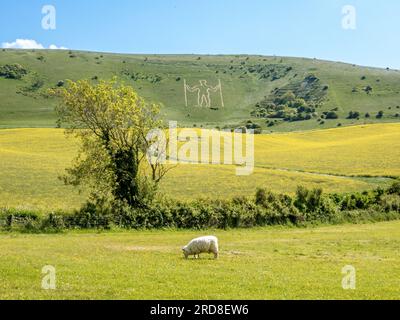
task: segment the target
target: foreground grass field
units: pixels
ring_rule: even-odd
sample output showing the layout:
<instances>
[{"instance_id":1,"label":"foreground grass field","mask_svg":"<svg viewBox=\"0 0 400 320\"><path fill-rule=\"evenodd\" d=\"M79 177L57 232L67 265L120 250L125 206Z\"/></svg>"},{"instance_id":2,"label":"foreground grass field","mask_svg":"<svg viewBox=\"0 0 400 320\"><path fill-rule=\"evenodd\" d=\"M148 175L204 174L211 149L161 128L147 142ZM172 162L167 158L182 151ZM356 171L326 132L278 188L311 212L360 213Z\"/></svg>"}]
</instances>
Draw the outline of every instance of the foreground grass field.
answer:
<instances>
[{"instance_id":1,"label":"foreground grass field","mask_svg":"<svg viewBox=\"0 0 400 320\"><path fill-rule=\"evenodd\" d=\"M206 165L181 165L169 173L161 186L163 192L172 197L182 199L191 199L201 197L226 198L242 195L248 196L253 195L258 187L265 187L278 192L294 192L298 185L304 185L310 188L321 187L328 192L354 192L384 186L392 181L384 176L400 176L400 124L378 124L325 130L269 135L255 135L255 169L253 175L241 177L235 175L235 167L220 165L216 166ZM5 129L0 131L0 206L44 208L49 209L65 209L78 208L86 196L64 185L56 178L69 166L77 151L77 143L72 139L66 139L62 129Z\"/></svg>"},{"instance_id":2,"label":"foreground grass field","mask_svg":"<svg viewBox=\"0 0 400 320\"><path fill-rule=\"evenodd\" d=\"M216 262L204 254L200 260L184 260L179 248L200 232L191 231L159 231L94 233L74 233L45 235L0 234L0 299L299 299L400 299L400 258L398 254L400 243L400 221L385 223L312 228L308 229L274 228L205 232L215 234L220 238L221 256ZM56 267L57 289L53 291L41 290L42 268L45 264ZM356 290L342 290L342 267L350 265L356 268Z\"/></svg>"}]
</instances>

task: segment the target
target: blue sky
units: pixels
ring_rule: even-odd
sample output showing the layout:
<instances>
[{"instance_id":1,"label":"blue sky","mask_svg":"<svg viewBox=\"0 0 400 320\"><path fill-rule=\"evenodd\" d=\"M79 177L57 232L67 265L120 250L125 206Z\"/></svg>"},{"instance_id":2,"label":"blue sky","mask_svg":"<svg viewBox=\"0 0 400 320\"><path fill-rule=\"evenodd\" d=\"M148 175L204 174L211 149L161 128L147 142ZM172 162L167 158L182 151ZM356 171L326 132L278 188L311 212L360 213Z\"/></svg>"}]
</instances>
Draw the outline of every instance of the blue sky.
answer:
<instances>
[{"instance_id":1,"label":"blue sky","mask_svg":"<svg viewBox=\"0 0 400 320\"><path fill-rule=\"evenodd\" d=\"M51 45L63 46L72 49L126 53L167 53L226 54L232 53L297 56L349 62L364 65L395 68L400 69L400 1L395 0L246 0L81 0L0 0L0 43L12 43L19 39L33 40L47 48ZM43 30L41 23L43 17L41 10L44 5L53 5L56 9L57 30ZM346 30L342 28L342 7L350 4L356 8L356 30Z\"/></svg>"}]
</instances>

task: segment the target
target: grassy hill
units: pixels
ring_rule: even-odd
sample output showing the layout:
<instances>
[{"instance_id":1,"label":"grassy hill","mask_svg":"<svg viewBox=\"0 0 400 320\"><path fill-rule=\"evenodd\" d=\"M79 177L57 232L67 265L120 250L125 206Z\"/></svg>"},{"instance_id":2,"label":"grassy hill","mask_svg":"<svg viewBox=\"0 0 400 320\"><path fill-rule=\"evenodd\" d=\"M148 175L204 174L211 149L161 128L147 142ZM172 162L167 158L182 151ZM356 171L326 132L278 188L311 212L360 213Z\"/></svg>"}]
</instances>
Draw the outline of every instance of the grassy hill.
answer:
<instances>
[{"instance_id":1,"label":"grassy hill","mask_svg":"<svg viewBox=\"0 0 400 320\"><path fill-rule=\"evenodd\" d=\"M61 85L67 80L92 79L94 83L100 79L107 79L116 76L135 87L138 92L150 101L162 103L166 120L177 120L181 126L228 127L237 126L251 120L267 131L288 131L335 127L342 125L400 121L400 71L370 68L346 64L309 59L253 56L141 55L130 55L67 51L29 50L4 50L0 51L0 127L55 127L56 117L53 110L57 104L56 100L47 96L47 89ZM287 91L295 92L297 98L302 97L308 102L313 103L318 100L314 112L309 112L310 119L302 121L285 121L279 118L270 119L254 117L257 104L263 101L274 101ZM221 81L225 108L221 106L219 93L212 94L212 109L195 107L197 94L189 93L187 97L189 107L185 107L184 80L192 87L204 79L214 87ZM6 67L19 64L25 72L20 79L11 79L4 71ZM328 112L334 112L338 119L325 119ZM360 113L353 119L347 119L350 111ZM376 118L379 111L383 111L383 117Z\"/></svg>"}]
</instances>

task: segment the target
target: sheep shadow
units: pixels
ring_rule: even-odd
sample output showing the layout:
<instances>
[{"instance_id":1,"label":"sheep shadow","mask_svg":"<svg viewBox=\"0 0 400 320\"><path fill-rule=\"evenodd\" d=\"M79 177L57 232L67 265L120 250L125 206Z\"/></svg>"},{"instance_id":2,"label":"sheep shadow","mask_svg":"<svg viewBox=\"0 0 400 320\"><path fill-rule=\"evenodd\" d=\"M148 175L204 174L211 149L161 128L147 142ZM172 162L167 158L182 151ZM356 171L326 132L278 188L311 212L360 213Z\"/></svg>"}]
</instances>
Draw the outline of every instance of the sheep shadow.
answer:
<instances>
[{"instance_id":1,"label":"sheep shadow","mask_svg":"<svg viewBox=\"0 0 400 320\"><path fill-rule=\"evenodd\" d=\"M206 256L200 257L200 256L196 258L197 257L187 257L189 258L182 257L182 260L187 261L211 261L218 260L218 257L217 259L210 255L211 256L208 256L204 257Z\"/></svg>"}]
</instances>

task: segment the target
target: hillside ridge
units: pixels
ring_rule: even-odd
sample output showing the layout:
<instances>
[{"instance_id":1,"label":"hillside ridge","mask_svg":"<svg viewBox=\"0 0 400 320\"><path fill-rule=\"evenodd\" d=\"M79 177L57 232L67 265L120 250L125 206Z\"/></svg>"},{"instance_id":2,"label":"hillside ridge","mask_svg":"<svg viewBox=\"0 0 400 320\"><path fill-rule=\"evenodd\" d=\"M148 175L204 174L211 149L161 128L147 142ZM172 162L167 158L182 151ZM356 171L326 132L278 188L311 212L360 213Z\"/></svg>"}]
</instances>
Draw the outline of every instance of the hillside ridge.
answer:
<instances>
[{"instance_id":1,"label":"hillside ridge","mask_svg":"<svg viewBox=\"0 0 400 320\"><path fill-rule=\"evenodd\" d=\"M363 67L346 63L304 58L251 55L199 55L121 54L67 50L22 50L2 49L0 53L0 128L43 127L56 127L56 116L53 109L59 102L47 94L48 89L65 85L67 80L88 79L95 83L102 79L109 79L115 76L134 87L148 101L161 103L165 120L173 120L186 127L227 128L247 127L263 133L307 130L369 123L400 122L400 72L396 70ZM207 90L200 83L204 79L208 88L216 89L209 95L209 106L204 102L200 108L196 90ZM193 91L184 90L185 84ZM311 79L310 86L305 85Z\"/></svg>"}]
</instances>

